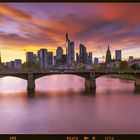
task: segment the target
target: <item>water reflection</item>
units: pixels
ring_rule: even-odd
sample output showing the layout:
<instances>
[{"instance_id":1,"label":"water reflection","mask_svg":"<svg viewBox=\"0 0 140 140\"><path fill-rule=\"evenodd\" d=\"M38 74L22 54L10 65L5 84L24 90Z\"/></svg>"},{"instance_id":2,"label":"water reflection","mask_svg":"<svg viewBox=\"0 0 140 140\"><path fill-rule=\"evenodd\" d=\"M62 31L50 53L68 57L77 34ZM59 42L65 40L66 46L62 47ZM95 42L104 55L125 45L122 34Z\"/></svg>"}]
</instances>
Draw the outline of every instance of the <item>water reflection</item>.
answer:
<instances>
[{"instance_id":1,"label":"water reflection","mask_svg":"<svg viewBox=\"0 0 140 140\"><path fill-rule=\"evenodd\" d=\"M98 134L103 133L107 134L108 133L135 133L140 134L140 118L139 120L140 112L139 108L140 104L140 91L135 91L134 85L134 81L119 80L121 79L106 77L106 76L98 78L96 81L97 86L96 90L89 91L85 91L84 86L84 79L76 76L72 76L70 77L65 75L57 76L53 76L43 77L43 78L36 80L36 90L34 95L32 90L29 95L26 90L28 84L24 80L11 77L5 77L0 79L0 115L1 119L0 124L0 133L35 134L73 134L80 133L78 134L86 133L91 134L96 133ZM28 96L31 94L33 96Z\"/></svg>"}]
</instances>

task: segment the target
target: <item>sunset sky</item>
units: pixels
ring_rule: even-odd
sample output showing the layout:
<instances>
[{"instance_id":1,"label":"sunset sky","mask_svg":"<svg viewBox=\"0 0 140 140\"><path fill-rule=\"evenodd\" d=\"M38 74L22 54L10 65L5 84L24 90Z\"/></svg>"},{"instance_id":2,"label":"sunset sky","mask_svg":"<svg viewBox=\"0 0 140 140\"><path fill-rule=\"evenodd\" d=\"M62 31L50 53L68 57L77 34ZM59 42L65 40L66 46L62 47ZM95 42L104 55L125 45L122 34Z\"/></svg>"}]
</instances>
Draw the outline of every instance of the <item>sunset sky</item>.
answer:
<instances>
[{"instance_id":1,"label":"sunset sky","mask_svg":"<svg viewBox=\"0 0 140 140\"><path fill-rule=\"evenodd\" d=\"M130 4L124 3L119 4L115 3L116 4L103 3L105 4L97 3L46 3L0 3L0 49L3 63L4 62L16 59L14 58L19 58L25 61L25 51L32 51L36 52L39 48L46 48L50 51L55 52L57 46L62 46L65 50L65 33L68 32L69 34L69 38L75 42L75 47L76 53L79 49L79 44L82 43L86 46L88 51L93 51L93 57L101 57L102 55L99 46L100 46L104 56L109 43L113 57L115 49L122 49L123 59L127 59L131 55L136 57L140 57L140 4Z\"/></svg>"}]
</instances>

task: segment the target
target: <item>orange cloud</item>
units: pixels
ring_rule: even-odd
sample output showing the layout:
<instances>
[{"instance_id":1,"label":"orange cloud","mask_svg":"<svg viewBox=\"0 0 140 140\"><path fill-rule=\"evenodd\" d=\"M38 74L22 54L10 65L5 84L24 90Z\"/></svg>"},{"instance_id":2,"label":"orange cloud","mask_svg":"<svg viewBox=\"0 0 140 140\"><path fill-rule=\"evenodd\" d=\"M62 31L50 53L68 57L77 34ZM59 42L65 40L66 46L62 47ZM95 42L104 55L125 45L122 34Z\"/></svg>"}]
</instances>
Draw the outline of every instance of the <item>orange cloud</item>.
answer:
<instances>
[{"instance_id":1,"label":"orange cloud","mask_svg":"<svg viewBox=\"0 0 140 140\"><path fill-rule=\"evenodd\" d=\"M6 5L0 5L0 14L6 15L7 16L15 20L21 21L24 22L30 22L32 19L32 17L28 14L16 8L16 9L10 6Z\"/></svg>"}]
</instances>

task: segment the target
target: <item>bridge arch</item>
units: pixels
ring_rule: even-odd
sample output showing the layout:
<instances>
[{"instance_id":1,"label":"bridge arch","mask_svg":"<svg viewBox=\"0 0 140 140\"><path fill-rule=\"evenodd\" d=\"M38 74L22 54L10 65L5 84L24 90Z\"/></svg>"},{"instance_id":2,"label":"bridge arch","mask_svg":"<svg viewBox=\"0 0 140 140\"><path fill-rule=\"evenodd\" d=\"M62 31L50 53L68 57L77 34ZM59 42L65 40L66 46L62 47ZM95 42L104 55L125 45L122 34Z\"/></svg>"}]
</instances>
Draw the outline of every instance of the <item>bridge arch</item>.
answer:
<instances>
[{"instance_id":1,"label":"bridge arch","mask_svg":"<svg viewBox=\"0 0 140 140\"><path fill-rule=\"evenodd\" d=\"M12 77L19 78L25 80L29 79L26 77L28 76L24 76L14 75L0 75L0 78L7 77Z\"/></svg>"},{"instance_id":2,"label":"bridge arch","mask_svg":"<svg viewBox=\"0 0 140 140\"><path fill-rule=\"evenodd\" d=\"M70 73L72 74L61 73L57 73L59 74L56 73L54 74L38 74L34 75L34 79L36 80L47 76L60 75L64 75L75 76L85 79L89 78L90 77L86 75L76 74Z\"/></svg>"}]
</instances>

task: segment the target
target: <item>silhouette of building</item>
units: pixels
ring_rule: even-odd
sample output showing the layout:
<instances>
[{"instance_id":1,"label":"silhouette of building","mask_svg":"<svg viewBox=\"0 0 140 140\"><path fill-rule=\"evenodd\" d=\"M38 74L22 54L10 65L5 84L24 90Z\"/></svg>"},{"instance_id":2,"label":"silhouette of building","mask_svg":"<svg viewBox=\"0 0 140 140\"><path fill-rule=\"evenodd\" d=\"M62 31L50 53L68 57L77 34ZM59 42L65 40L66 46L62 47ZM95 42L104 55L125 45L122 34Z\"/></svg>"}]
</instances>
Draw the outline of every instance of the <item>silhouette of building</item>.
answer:
<instances>
[{"instance_id":1,"label":"silhouette of building","mask_svg":"<svg viewBox=\"0 0 140 140\"><path fill-rule=\"evenodd\" d=\"M98 64L99 62L99 60L96 56L94 59L94 64Z\"/></svg>"},{"instance_id":2,"label":"silhouette of building","mask_svg":"<svg viewBox=\"0 0 140 140\"><path fill-rule=\"evenodd\" d=\"M15 59L15 68L17 69L21 69L22 65L22 60L20 59Z\"/></svg>"},{"instance_id":3,"label":"silhouette of building","mask_svg":"<svg viewBox=\"0 0 140 140\"><path fill-rule=\"evenodd\" d=\"M69 62L69 64L70 66L74 64L74 41L71 41L69 45L68 51L68 55L69 57L68 56Z\"/></svg>"},{"instance_id":4,"label":"silhouette of building","mask_svg":"<svg viewBox=\"0 0 140 140\"><path fill-rule=\"evenodd\" d=\"M68 67L74 64L74 43L72 40L71 42L69 38L68 37L68 33L66 33L66 49L67 61L67 65Z\"/></svg>"},{"instance_id":5,"label":"silhouette of building","mask_svg":"<svg viewBox=\"0 0 140 140\"><path fill-rule=\"evenodd\" d=\"M129 56L128 62L130 62L134 60L134 57L133 56Z\"/></svg>"},{"instance_id":6,"label":"silhouette of building","mask_svg":"<svg viewBox=\"0 0 140 140\"><path fill-rule=\"evenodd\" d=\"M121 61L122 58L121 54L122 56L121 51L122 50L115 50L115 60Z\"/></svg>"},{"instance_id":7,"label":"silhouette of building","mask_svg":"<svg viewBox=\"0 0 140 140\"><path fill-rule=\"evenodd\" d=\"M48 65L51 66L53 65L53 52L48 52Z\"/></svg>"},{"instance_id":8,"label":"silhouette of building","mask_svg":"<svg viewBox=\"0 0 140 140\"><path fill-rule=\"evenodd\" d=\"M106 53L106 58L105 63L109 64L111 61L111 53L109 47L109 45Z\"/></svg>"},{"instance_id":9,"label":"silhouette of building","mask_svg":"<svg viewBox=\"0 0 140 140\"><path fill-rule=\"evenodd\" d=\"M48 66L48 54L47 49L45 49L41 48L43 49L38 50L37 54L38 56L38 62L41 67L41 68L46 69Z\"/></svg>"},{"instance_id":10,"label":"silhouette of building","mask_svg":"<svg viewBox=\"0 0 140 140\"><path fill-rule=\"evenodd\" d=\"M54 56L53 59L53 65L56 66L57 64L56 60L56 56Z\"/></svg>"},{"instance_id":11,"label":"silhouette of building","mask_svg":"<svg viewBox=\"0 0 140 140\"><path fill-rule=\"evenodd\" d=\"M87 56L86 47L81 43L79 46L79 51L80 57L79 55L80 59L80 63L83 64L87 64Z\"/></svg>"},{"instance_id":12,"label":"silhouette of building","mask_svg":"<svg viewBox=\"0 0 140 140\"><path fill-rule=\"evenodd\" d=\"M9 66L10 69L14 69L15 67L15 61L10 61Z\"/></svg>"},{"instance_id":13,"label":"silhouette of building","mask_svg":"<svg viewBox=\"0 0 140 140\"><path fill-rule=\"evenodd\" d=\"M62 47L57 47L56 52L56 65L58 66L62 65L62 59L63 51Z\"/></svg>"},{"instance_id":14,"label":"silhouette of building","mask_svg":"<svg viewBox=\"0 0 140 140\"><path fill-rule=\"evenodd\" d=\"M56 59L62 59L63 51L62 47L57 47L56 52Z\"/></svg>"},{"instance_id":15,"label":"silhouette of building","mask_svg":"<svg viewBox=\"0 0 140 140\"><path fill-rule=\"evenodd\" d=\"M62 55L62 65L64 65L65 67L67 60L67 56L66 55Z\"/></svg>"},{"instance_id":16,"label":"silhouette of building","mask_svg":"<svg viewBox=\"0 0 140 140\"><path fill-rule=\"evenodd\" d=\"M35 58L36 60L34 53L32 52L27 52L26 55L26 62L35 62Z\"/></svg>"},{"instance_id":17,"label":"silhouette of building","mask_svg":"<svg viewBox=\"0 0 140 140\"><path fill-rule=\"evenodd\" d=\"M80 56L77 52L76 54L76 64L79 64L80 62Z\"/></svg>"},{"instance_id":18,"label":"silhouette of building","mask_svg":"<svg viewBox=\"0 0 140 140\"><path fill-rule=\"evenodd\" d=\"M87 63L88 65L92 65L92 52L89 52L87 55Z\"/></svg>"}]
</instances>

